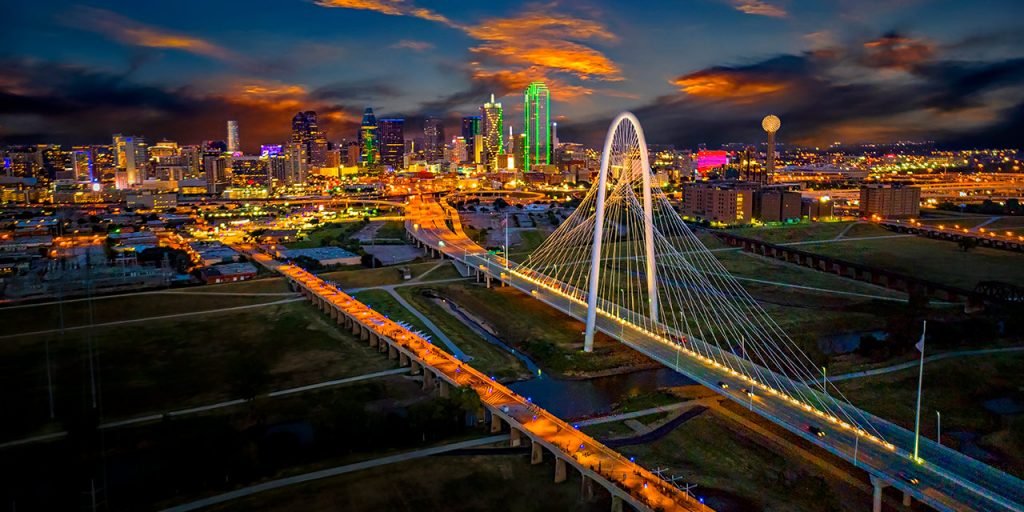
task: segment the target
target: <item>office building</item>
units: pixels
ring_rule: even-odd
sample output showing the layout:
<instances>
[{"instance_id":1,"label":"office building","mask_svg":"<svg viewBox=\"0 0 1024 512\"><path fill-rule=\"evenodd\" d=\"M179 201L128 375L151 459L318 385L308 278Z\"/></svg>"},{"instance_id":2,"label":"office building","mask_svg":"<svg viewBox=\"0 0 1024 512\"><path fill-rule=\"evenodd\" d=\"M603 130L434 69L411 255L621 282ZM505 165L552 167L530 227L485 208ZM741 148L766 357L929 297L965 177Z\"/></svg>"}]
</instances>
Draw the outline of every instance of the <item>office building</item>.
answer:
<instances>
[{"instance_id":1,"label":"office building","mask_svg":"<svg viewBox=\"0 0 1024 512\"><path fill-rule=\"evenodd\" d=\"M318 118L315 111L298 112L292 119L292 143L303 145L308 159L307 166L314 168L319 168L325 166L327 155L327 141L323 132L318 123Z\"/></svg>"},{"instance_id":2,"label":"office building","mask_svg":"<svg viewBox=\"0 0 1024 512\"><path fill-rule=\"evenodd\" d=\"M399 169L403 167L404 161L405 143L404 138L404 119L400 118L379 119L378 126L378 134L380 138L380 161L381 163L394 169Z\"/></svg>"},{"instance_id":3,"label":"office building","mask_svg":"<svg viewBox=\"0 0 1024 512\"><path fill-rule=\"evenodd\" d=\"M482 160L490 169L495 170L499 168L499 158L504 152L504 139L503 110L501 102L496 102L493 93L490 100L481 107L481 134L483 150Z\"/></svg>"},{"instance_id":4,"label":"office building","mask_svg":"<svg viewBox=\"0 0 1024 512\"><path fill-rule=\"evenodd\" d=\"M524 94L524 124L525 130L524 157L522 169L528 172L536 165L548 165L552 163L552 128L550 116L550 92L544 82L534 82L529 85Z\"/></svg>"},{"instance_id":5,"label":"office building","mask_svg":"<svg viewBox=\"0 0 1024 512\"><path fill-rule=\"evenodd\" d=\"M876 215L883 218L917 217L920 212L920 204L921 188L899 184L873 184L861 186L859 208L861 216L869 217Z\"/></svg>"},{"instance_id":6,"label":"office building","mask_svg":"<svg viewBox=\"0 0 1024 512\"><path fill-rule=\"evenodd\" d=\"M443 124L441 119L434 117L428 117L424 122L424 137L423 144L424 158L429 162L435 162L439 161L443 158L444 150L445 133Z\"/></svg>"},{"instance_id":7,"label":"office building","mask_svg":"<svg viewBox=\"0 0 1024 512\"><path fill-rule=\"evenodd\" d=\"M379 142L378 135L378 124L375 116L372 107L366 107L363 116L358 135L358 140L360 148L360 163L365 167L373 166L379 163L378 156L378 146Z\"/></svg>"},{"instance_id":8,"label":"office building","mask_svg":"<svg viewBox=\"0 0 1024 512\"><path fill-rule=\"evenodd\" d=\"M750 223L753 216L753 198L756 187L742 182L726 181L714 181L712 182L700 182L688 184L684 187L681 214L685 217L730 225Z\"/></svg>"},{"instance_id":9,"label":"office building","mask_svg":"<svg viewBox=\"0 0 1024 512\"><path fill-rule=\"evenodd\" d=\"M238 122L234 120L229 120L227 123L227 140L228 152L233 153L237 153L241 151L240 146L238 128Z\"/></svg>"},{"instance_id":10,"label":"office building","mask_svg":"<svg viewBox=\"0 0 1024 512\"><path fill-rule=\"evenodd\" d=\"M115 152L115 164L117 169L122 172L122 180L117 184L122 188L127 188L141 184L145 178L148 159L148 152L144 137L132 136L124 136L116 133L113 137L113 144Z\"/></svg>"}]
</instances>

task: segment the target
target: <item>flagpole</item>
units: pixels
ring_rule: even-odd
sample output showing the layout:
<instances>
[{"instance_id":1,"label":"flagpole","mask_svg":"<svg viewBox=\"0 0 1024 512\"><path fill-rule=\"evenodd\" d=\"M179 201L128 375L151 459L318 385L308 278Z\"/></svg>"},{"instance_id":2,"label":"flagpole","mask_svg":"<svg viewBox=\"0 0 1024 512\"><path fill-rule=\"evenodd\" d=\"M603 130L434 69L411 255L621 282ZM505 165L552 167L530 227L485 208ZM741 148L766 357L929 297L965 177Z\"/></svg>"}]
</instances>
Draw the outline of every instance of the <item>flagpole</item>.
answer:
<instances>
[{"instance_id":1,"label":"flagpole","mask_svg":"<svg viewBox=\"0 0 1024 512\"><path fill-rule=\"evenodd\" d=\"M924 348L925 336L927 323L924 320L921 338L919 345L920 356L919 371L919 378L917 395L915 426L914 460L919 460L920 419L922 387L923 376Z\"/></svg>"},{"instance_id":2,"label":"flagpole","mask_svg":"<svg viewBox=\"0 0 1024 512\"><path fill-rule=\"evenodd\" d=\"M508 213L506 210L505 215L505 244L504 251L505 267L507 271L509 267L508 259L509 257L509 243L508 236L509 238L508 229L509 231L508 222Z\"/></svg>"}]
</instances>

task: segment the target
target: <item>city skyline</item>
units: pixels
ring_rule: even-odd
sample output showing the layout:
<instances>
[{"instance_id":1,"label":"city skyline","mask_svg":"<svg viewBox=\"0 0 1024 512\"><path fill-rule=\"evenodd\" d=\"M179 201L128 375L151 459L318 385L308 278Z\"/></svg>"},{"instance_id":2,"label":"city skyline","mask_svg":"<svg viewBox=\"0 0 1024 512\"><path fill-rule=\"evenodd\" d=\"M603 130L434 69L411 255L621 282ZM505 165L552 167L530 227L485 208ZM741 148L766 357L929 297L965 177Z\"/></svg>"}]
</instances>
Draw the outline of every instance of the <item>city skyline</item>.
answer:
<instances>
[{"instance_id":1,"label":"city skyline","mask_svg":"<svg viewBox=\"0 0 1024 512\"><path fill-rule=\"evenodd\" d=\"M508 119L522 119L521 104L510 100L534 81L543 81L550 87L563 139L593 144L613 112L628 107L651 128L651 142L690 145L757 139L756 120L772 111L789 121L785 141L808 144L929 139L960 146L1010 145L1023 118L1019 3L998 0L981 11L964 2L836 2L825 6L803 1L704 1L687 5L656 2L641 13L619 12L611 2L568 2L548 6L512 3L499 8L386 1L322 0L281 5L258 2L244 12L231 8L232 26L212 23L226 8L185 1L176 17L147 5L121 6L108 2L10 6L15 25L6 35L8 78L0 87L5 98L0 113L2 143L98 143L113 133L140 133L154 140L220 139L227 119L240 122L244 151L287 139L287 121L297 111L316 110L331 141L355 135L364 106L376 106L383 117L403 117L410 126L421 126L424 118L438 115L451 127L493 93L510 105Z\"/></svg>"}]
</instances>

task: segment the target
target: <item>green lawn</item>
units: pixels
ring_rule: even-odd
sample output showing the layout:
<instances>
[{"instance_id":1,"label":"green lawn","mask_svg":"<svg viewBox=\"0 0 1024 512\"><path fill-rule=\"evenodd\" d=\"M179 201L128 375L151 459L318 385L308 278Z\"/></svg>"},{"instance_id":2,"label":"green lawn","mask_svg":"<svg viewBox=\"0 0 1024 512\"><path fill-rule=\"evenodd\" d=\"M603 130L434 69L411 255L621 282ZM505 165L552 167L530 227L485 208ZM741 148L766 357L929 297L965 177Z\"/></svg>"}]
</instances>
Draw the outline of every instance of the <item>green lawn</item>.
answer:
<instances>
[{"instance_id":1,"label":"green lawn","mask_svg":"<svg viewBox=\"0 0 1024 512\"><path fill-rule=\"evenodd\" d=\"M376 238L385 239L403 239L406 233L405 226L403 221L385 221L376 234Z\"/></svg>"},{"instance_id":2,"label":"green lawn","mask_svg":"<svg viewBox=\"0 0 1024 512\"><path fill-rule=\"evenodd\" d=\"M284 246L290 249L295 249L319 247L323 245L322 241L329 237L334 240L343 241L351 235L363 227L365 223L358 221L348 221L350 222L331 223L313 230L306 234L304 240L287 244Z\"/></svg>"},{"instance_id":3,"label":"green lawn","mask_svg":"<svg viewBox=\"0 0 1024 512\"><path fill-rule=\"evenodd\" d=\"M979 247L966 252L959 249L957 243L912 236L907 237L857 241L839 243L802 245L800 249L859 263L880 267L921 278L972 289L980 281L995 280L1024 286L1024 255L1008 251Z\"/></svg>"},{"instance_id":4,"label":"green lawn","mask_svg":"<svg viewBox=\"0 0 1024 512\"><path fill-rule=\"evenodd\" d=\"M1024 402L1024 355L1016 353L975 356L931 362L925 365L922 398L922 435L934 439L936 428L936 410L941 412L944 443L956 445L954 439L946 437L946 433L965 431L981 435L981 447L996 453L1002 459L994 464L1020 477L1024 477L1024 421L1019 417L1002 417L982 407L984 401L997 398L1009 398ZM913 430L918 373L917 366L897 372L836 383L851 402L867 411Z\"/></svg>"},{"instance_id":5,"label":"green lawn","mask_svg":"<svg viewBox=\"0 0 1024 512\"><path fill-rule=\"evenodd\" d=\"M405 281L399 269L406 266L410 268L413 278L438 265L437 260L428 262L405 265L400 265L371 269L362 268L357 270L350 270L322 273L318 276L338 283L344 288L363 288L404 283Z\"/></svg>"},{"instance_id":6,"label":"green lawn","mask_svg":"<svg viewBox=\"0 0 1024 512\"><path fill-rule=\"evenodd\" d=\"M594 353L582 353L582 340L583 324L510 287L495 287L490 289L472 284L454 283L428 286L439 294L452 300L490 325L506 343L529 354L531 358L546 371L561 375L583 375L591 373L640 367L653 364L650 360L608 337L600 334L596 337ZM417 292L420 287L400 288L400 293L409 299L425 300Z\"/></svg>"},{"instance_id":7,"label":"green lawn","mask_svg":"<svg viewBox=\"0 0 1024 512\"><path fill-rule=\"evenodd\" d=\"M623 447L620 452L634 457L645 467L666 467L669 474L680 476L684 482L698 485L695 494L706 498L709 505L724 510L756 510L819 511L862 510L869 505L870 497L858 494L847 486L824 475L819 468L794 457L780 454L775 448L769 448L760 437L747 431L744 427L709 410L687 421L662 438L650 443Z\"/></svg>"},{"instance_id":8,"label":"green lawn","mask_svg":"<svg viewBox=\"0 0 1024 512\"><path fill-rule=\"evenodd\" d=\"M830 222L826 223L806 222L804 223L794 224L775 227L754 227L729 230L733 234L766 241L773 243L780 243L797 242L813 240L829 240L834 238L848 226L850 222Z\"/></svg>"},{"instance_id":9,"label":"green lawn","mask_svg":"<svg viewBox=\"0 0 1024 512\"><path fill-rule=\"evenodd\" d=\"M204 311L273 302L289 298L285 296L262 296L197 294L172 292L168 293L141 293L95 298L91 301L83 300L66 301L62 304L46 304L0 308L0 324L7 326L2 334L13 334L55 329L60 328L62 315L64 327L71 327L89 325L91 319L94 324ZM183 323L191 321L186 317L176 321ZM234 288L222 291L238 291ZM191 290L179 290L186 293Z\"/></svg>"},{"instance_id":10,"label":"green lawn","mask_svg":"<svg viewBox=\"0 0 1024 512\"><path fill-rule=\"evenodd\" d=\"M459 279L463 277L454 266L454 264L445 261L440 263L433 270L429 270L425 272L421 272L418 276L414 276L414 281L432 281L452 279Z\"/></svg>"},{"instance_id":11,"label":"green lawn","mask_svg":"<svg viewBox=\"0 0 1024 512\"><path fill-rule=\"evenodd\" d=\"M487 341L442 306L431 299L422 295L423 290L437 290L441 287L430 285L423 285L398 288L398 293L429 319L464 352L473 357L472 366L486 373L498 376L500 378L517 378L527 376L525 366L511 354Z\"/></svg>"},{"instance_id":12,"label":"green lawn","mask_svg":"<svg viewBox=\"0 0 1024 512\"><path fill-rule=\"evenodd\" d=\"M369 289L354 294L356 299L393 320L397 321L401 321L411 325L416 329L429 334L432 332L415 316L411 313L403 306L391 295L384 290L374 289Z\"/></svg>"},{"instance_id":13,"label":"green lawn","mask_svg":"<svg viewBox=\"0 0 1024 512\"><path fill-rule=\"evenodd\" d=\"M6 339L0 346L0 399L12 410L20 411L0 425L0 439L14 439L47 426L47 407L45 342L49 342L58 421L74 421L85 404L91 404L88 346L92 342L102 417L107 420L234 399L249 388L259 393L385 369L392 366L361 343L357 343L304 301L280 305L180 319L147 322L47 335L22 336Z\"/></svg>"}]
</instances>

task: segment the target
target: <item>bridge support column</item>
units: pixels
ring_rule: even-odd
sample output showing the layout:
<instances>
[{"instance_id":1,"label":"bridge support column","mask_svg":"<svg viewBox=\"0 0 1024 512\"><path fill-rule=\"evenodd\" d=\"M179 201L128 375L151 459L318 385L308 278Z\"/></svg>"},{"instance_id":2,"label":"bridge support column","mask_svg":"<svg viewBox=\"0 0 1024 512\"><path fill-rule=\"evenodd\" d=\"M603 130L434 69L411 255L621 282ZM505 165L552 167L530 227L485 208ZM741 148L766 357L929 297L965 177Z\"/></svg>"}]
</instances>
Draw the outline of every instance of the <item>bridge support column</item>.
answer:
<instances>
[{"instance_id":1,"label":"bridge support column","mask_svg":"<svg viewBox=\"0 0 1024 512\"><path fill-rule=\"evenodd\" d=\"M414 375L418 374L421 370L421 367L419 362L415 361L411 361L410 368L410 375Z\"/></svg>"},{"instance_id":2,"label":"bridge support column","mask_svg":"<svg viewBox=\"0 0 1024 512\"><path fill-rule=\"evenodd\" d=\"M397 359L398 359L398 352L396 348L392 345L388 343L388 359L392 360Z\"/></svg>"},{"instance_id":3,"label":"bridge support column","mask_svg":"<svg viewBox=\"0 0 1024 512\"><path fill-rule=\"evenodd\" d=\"M408 356L404 352L400 352L399 355L399 366L401 367L405 367L410 365L410 360Z\"/></svg>"},{"instance_id":4,"label":"bridge support column","mask_svg":"<svg viewBox=\"0 0 1024 512\"><path fill-rule=\"evenodd\" d=\"M902 505L905 507L911 507L912 503L912 498L910 494L906 492L903 493Z\"/></svg>"},{"instance_id":5,"label":"bridge support column","mask_svg":"<svg viewBox=\"0 0 1024 512\"><path fill-rule=\"evenodd\" d=\"M517 447L521 446L521 435L519 431L515 428L510 428L510 447Z\"/></svg>"},{"instance_id":6,"label":"bridge support column","mask_svg":"<svg viewBox=\"0 0 1024 512\"><path fill-rule=\"evenodd\" d=\"M535 465L543 463L543 446L537 441L533 439L531 450L531 464Z\"/></svg>"},{"instance_id":7,"label":"bridge support column","mask_svg":"<svg viewBox=\"0 0 1024 512\"><path fill-rule=\"evenodd\" d=\"M567 479L566 464L565 460L559 457L556 457L555 465L555 469L554 482L559 483L565 482Z\"/></svg>"},{"instance_id":8,"label":"bridge support column","mask_svg":"<svg viewBox=\"0 0 1024 512\"><path fill-rule=\"evenodd\" d=\"M486 281L486 288L491 288L492 284L492 278L488 273L485 277Z\"/></svg>"},{"instance_id":9,"label":"bridge support column","mask_svg":"<svg viewBox=\"0 0 1024 512\"><path fill-rule=\"evenodd\" d=\"M368 346L370 347L377 348L377 347L379 343L379 339L375 336L368 336L367 341L368 339ZM357 327L354 326L353 330L355 330Z\"/></svg>"},{"instance_id":10,"label":"bridge support column","mask_svg":"<svg viewBox=\"0 0 1024 512\"><path fill-rule=\"evenodd\" d=\"M621 497L613 494L611 504L611 512L623 512L623 501Z\"/></svg>"},{"instance_id":11,"label":"bridge support column","mask_svg":"<svg viewBox=\"0 0 1024 512\"><path fill-rule=\"evenodd\" d=\"M450 395L450 385L447 381L441 380L439 388L439 393L440 397L444 398L448 398Z\"/></svg>"},{"instance_id":12,"label":"bridge support column","mask_svg":"<svg viewBox=\"0 0 1024 512\"><path fill-rule=\"evenodd\" d=\"M500 432L502 428L501 418L497 415L492 412L491 419L490 433L494 434Z\"/></svg>"},{"instance_id":13,"label":"bridge support column","mask_svg":"<svg viewBox=\"0 0 1024 512\"><path fill-rule=\"evenodd\" d=\"M882 492L884 488L889 486L889 483L871 474L870 479L873 488L872 511L875 512L882 512Z\"/></svg>"},{"instance_id":14,"label":"bridge support column","mask_svg":"<svg viewBox=\"0 0 1024 512\"><path fill-rule=\"evenodd\" d=\"M581 474L581 500L588 502L593 500L594 496L594 481L585 474Z\"/></svg>"},{"instance_id":15,"label":"bridge support column","mask_svg":"<svg viewBox=\"0 0 1024 512\"><path fill-rule=\"evenodd\" d=\"M423 370L423 390L432 390L434 386L434 375L432 371L424 367Z\"/></svg>"}]
</instances>

